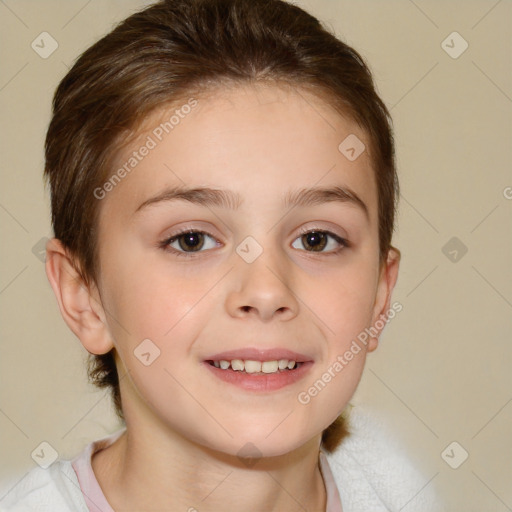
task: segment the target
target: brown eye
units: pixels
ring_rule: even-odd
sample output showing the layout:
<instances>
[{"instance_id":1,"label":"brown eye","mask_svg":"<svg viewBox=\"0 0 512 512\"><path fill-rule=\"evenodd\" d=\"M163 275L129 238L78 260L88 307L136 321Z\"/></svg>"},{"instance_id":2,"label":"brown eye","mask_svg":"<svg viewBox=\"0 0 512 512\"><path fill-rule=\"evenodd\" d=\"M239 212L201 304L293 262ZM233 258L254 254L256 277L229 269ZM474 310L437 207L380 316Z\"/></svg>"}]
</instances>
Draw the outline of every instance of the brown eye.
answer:
<instances>
[{"instance_id":1,"label":"brown eye","mask_svg":"<svg viewBox=\"0 0 512 512\"><path fill-rule=\"evenodd\" d=\"M322 230L311 230L303 233L296 240L300 240L300 245L308 252L316 252L328 255L336 254L350 245L346 240L331 232ZM297 247L293 245L294 248L301 249L301 247ZM323 250L327 248L329 250Z\"/></svg>"},{"instance_id":2,"label":"brown eye","mask_svg":"<svg viewBox=\"0 0 512 512\"><path fill-rule=\"evenodd\" d=\"M306 234L302 235L302 241L304 246L308 251L310 247L312 251L322 251L327 244L328 235L322 232L317 232L313 231Z\"/></svg>"},{"instance_id":3,"label":"brown eye","mask_svg":"<svg viewBox=\"0 0 512 512\"><path fill-rule=\"evenodd\" d=\"M194 252L200 250L204 245L204 237L203 233L199 232L190 232L179 235L177 238L180 248L185 251L190 250Z\"/></svg>"},{"instance_id":4,"label":"brown eye","mask_svg":"<svg viewBox=\"0 0 512 512\"><path fill-rule=\"evenodd\" d=\"M219 246L219 244L213 236L206 232L195 230L187 230L172 235L159 243L159 247L164 250L178 256L193 256L195 253L206 252L207 249L211 249Z\"/></svg>"}]
</instances>

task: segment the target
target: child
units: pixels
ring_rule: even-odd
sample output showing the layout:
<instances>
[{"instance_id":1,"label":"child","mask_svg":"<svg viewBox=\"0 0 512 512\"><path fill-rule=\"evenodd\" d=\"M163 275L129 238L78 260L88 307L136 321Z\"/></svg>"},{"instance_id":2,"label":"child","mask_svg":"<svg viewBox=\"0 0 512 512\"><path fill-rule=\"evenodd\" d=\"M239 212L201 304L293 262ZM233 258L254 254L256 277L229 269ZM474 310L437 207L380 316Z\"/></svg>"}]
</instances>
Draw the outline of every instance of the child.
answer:
<instances>
[{"instance_id":1,"label":"child","mask_svg":"<svg viewBox=\"0 0 512 512\"><path fill-rule=\"evenodd\" d=\"M374 89L371 73L358 53L325 30L316 19L294 5L278 0L164 0L131 16L82 55L57 88L46 143L45 175L51 187L53 238L48 244L46 270L63 318L91 356L90 377L97 386L109 388L124 428L89 445L71 461L58 460L47 469L36 468L4 497L0 510L91 511L340 511L434 510L427 482L397 453L379 443L379 434L362 413L349 412L349 402L361 377L367 353L376 349L380 332L400 307L390 299L398 274L400 252L391 245L398 188L389 113Z\"/></svg>"}]
</instances>

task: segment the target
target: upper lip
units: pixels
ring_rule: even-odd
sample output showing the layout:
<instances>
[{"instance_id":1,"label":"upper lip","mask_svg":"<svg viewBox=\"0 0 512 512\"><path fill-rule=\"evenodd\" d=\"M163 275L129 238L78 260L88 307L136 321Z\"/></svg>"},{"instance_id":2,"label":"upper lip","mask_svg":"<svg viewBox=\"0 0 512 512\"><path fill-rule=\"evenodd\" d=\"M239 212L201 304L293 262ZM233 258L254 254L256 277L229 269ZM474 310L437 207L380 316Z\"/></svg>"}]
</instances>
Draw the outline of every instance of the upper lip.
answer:
<instances>
[{"instance_id":1,"label":"upper lip","mask_svg":"<svg viewBox=\"0 0 512 512\"><path fill-rule=\"evenodd\" d=\"M282 348L265 349L249 348L242 348L218 353L205 359L207 361L217 361L224 360L231 361L236 359L245 360L251 360L263 362L265 361L282 360L280 359L292 360L296 362L308 362L313 360L311 357L297 352Z\"/></svg>"}]
</instances>

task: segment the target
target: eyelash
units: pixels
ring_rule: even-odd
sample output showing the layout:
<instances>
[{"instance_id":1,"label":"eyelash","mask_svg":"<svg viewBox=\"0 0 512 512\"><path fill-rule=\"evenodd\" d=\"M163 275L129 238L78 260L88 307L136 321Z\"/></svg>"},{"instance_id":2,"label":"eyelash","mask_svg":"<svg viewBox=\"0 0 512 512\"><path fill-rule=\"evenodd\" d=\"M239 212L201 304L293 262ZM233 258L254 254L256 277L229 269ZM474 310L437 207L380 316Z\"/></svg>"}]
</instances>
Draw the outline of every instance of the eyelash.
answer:
<instances>
[{"instance_id":1,"label":"eyelash","mask_svg":"<svg viewBox=\"0 0 512 512\"><path fill-rule=\"evenodd\" d=\"M206 231L190 229L186 229L181 230L169 237L159 242L158 247L163 250L171 253L179 257L183 257L187 258L194 257L196 253L205 251L197 251L189 252L179 251L169 247L169 245L178 239L181 235L193 233L199 233L204 234L214 239L216 238ZM351 245L347 240L329 231L320 229L311 228L307 229L301 229L298 238L299 238L306 234L312 233L312 232L325 234L331 237L338 243L343 246L333 251L325 252L322 251L318 253L327 256L336 256L345 249L350 247ZM309 251L305 250L304 252L315 254L316 251Z\"/></svg>"}]
</instances>

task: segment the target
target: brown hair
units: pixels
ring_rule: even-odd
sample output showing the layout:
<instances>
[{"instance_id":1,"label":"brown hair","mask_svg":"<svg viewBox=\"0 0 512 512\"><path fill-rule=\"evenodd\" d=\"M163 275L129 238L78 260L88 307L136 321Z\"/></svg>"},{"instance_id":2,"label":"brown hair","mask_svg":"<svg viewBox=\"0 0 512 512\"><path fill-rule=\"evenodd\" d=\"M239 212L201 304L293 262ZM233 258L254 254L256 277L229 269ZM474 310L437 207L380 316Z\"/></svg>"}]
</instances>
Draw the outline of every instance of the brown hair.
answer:
<instances>
[{"instance_id":1,"label":"brown hair","mask_svg":"<svg viewBox=\"0 0 512 512\"><path fill-rule=\"evenodd\" d=\"M92 192L104 184L113 173L112 164L115 152L129 135L134 135L144 119L157 108L177 104L185 98L206 94L217 86L226 87L247 83L286 84L315 94L341 114L356 122L368 136L368 151L373 165L378 191L379 239L380 263L384 264L390 247L399 193L394 157L394 146L390 114L375 90L371 73L362 57L320 24L318 20L295 5L279 0L163 0L130 16L82 54L58 86L53 101L53 114L46 138L45 177L51 185L51 205L54 234L68 250L85 285L100 282L97 240L100 201ZM107 354L89 356L88 374L91 381L98 387L110 388L117 415L123 419L115 350ZM333 451L347 432L341 415L321 436L326 451Z\"/></svg>"}]
</instances>

